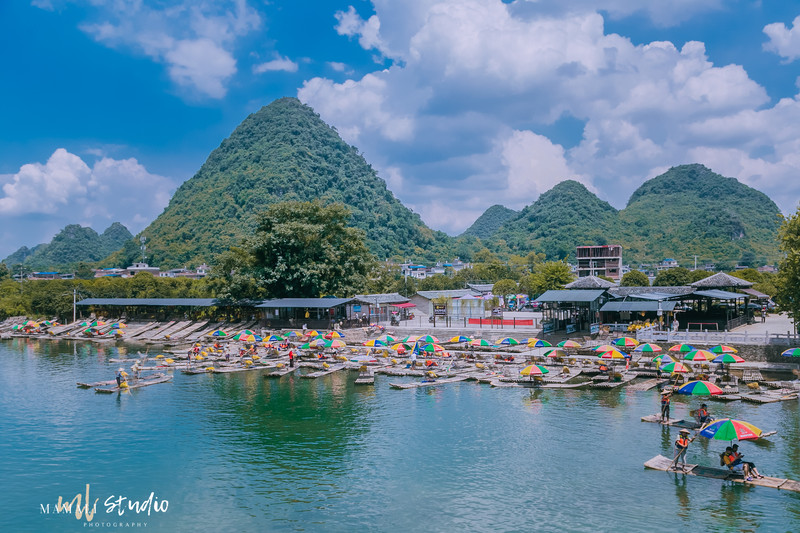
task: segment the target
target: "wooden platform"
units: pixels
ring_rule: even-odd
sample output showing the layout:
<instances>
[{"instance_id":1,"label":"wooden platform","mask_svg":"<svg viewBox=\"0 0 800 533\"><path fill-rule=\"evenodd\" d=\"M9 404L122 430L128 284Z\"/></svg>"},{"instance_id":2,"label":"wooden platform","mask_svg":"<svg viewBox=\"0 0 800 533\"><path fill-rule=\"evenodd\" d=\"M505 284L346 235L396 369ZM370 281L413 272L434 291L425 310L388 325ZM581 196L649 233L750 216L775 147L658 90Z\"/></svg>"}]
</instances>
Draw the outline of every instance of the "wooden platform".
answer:
<instances>
[{"instance_id":1,"label":"wooden platform","mask_svg":"<svg viewBox=\"0 0 800 533\"><path fill-rule=\"evenodd\" d=\"M797 393L784 394L768 392L770 393L745 394L741 396L741 400L747 402L761 404L778 402L783 401L797 400L798 396Z\"/></svg>"},{"instance_id":2,"label":"wooden platform","mask_svg":"<svg viewBox=\"0 0 800 533\"><path fill-rule=\"evenodd\" d=\"M326 376L333 373L344 369L346 365L342 364L337 365L331 365L329 369L325 369L310 373L299 376L304 379L314 379Z\"/></svg>"},{"instance_id":3,"label":"wooden platform","mask_svg":"<svg viewBox=\"0 0 800 533\"><path fill-rule=\"evenodd\" d=\"M638 391L647 391L661 384L670 381L663 377L662 379L650 379L637 383L631 384L627 390Z\"/></svg>"},{"instance_id":4,"label":"wooden platform","mask_svg":"<svg viewBox=\"0 0 800 533\"><path fill-rule=\"evenodd\" d=\"M743 397L739 394L724 394L720 395L712 395L706 398L712 401L723 402L739 401Z\"/></svg>"},{"instance_id":5,"label":"wooden platform","mask_svg":"<svg viewBox=\"0 0 800 533\"><path fill-rule=\"evenodd\" d=\"M288 364L281 368L277 368L271 372L267 373L264 377L267 378L279 378L296 371L299 367L298 366L290 367Z\"/></svg>"},{"instance_id":6,"label":"wooden platform","mask_svg":"<svg viewBox=\"0 0 800 533\"><path fill-rule=\"evenodd\" d=\"M596 389L613 389L627 384L637 377L635 374L628 373L623 375L622 379L619 381L606 381L592 382L588 384L589 388Z\"/></svg>"},{"instance_id":7,"label":"wooden platform","mask_svg":"<svg viewBox=\"0 0 800 533\"><path fill-rule=\"evenodd\" d=\"M116 379L113 380L103 381L91 383L77 382L77 387L82 388L86 388L105 387L116 384ZM166 375L162 373L157 373L148 376L142 377L134 383L154 380L166 377Z\"/></svg>"},{"instance_id":8,"label":"wooden platform","mask_svg":"<svg viewBox=\"0 0 800 533\"><path fill-rule=\"evenodd\" d=\"M117 387L105 388L95 388L95 392L100 393L106 393L108 394L116 392L122 392L128 390L134 389L167 382L172 381L172 376L165 376L158 379L152 380L140 380L134 383L130 383L128 387L124 388Z\"/></svg>"},{"instance_id":9,"label":"wooden platform","mask_svg":"<svg viewBox=\"0 0 800 533\"><path fill-rule=\"evenodd\" d=\"M695 420L669 419L665 422L661 422L661 416L657 414L653 415L648 415L641 418L641 422L657 423L670 426L688 429L699 429L701 426Z\"/></svg>"},{"instance_id":10,"label":"wooden platform","mask_svg":"<svg viewBox=\"0 0 800 533\"><path fill-rule=\"evenodd\" d=\"M755 478L750 481L745 481L742 476L731 473L727 468L714 467L710 467L693 464L687 464L683 470L680 465L676 471L671 469L672 460L661 455L658 455L644 463L646 468L668 472L675 472L690 475L718 479L751 485L773 488L795 492L800 492L800 483L789 479L771 477Z\"/></svg>"},{"instance_id":11,"label":"wooden platform","mask_svg":"<svg viewBox=\"0 0 800 533\"><path fill-rule=\"evenodd\" d=\"M439 378L435 380L399 384L397 383L390 383L390 387L396 389L409 389L425 387L432 387L442 385L448 383L458 382L466 380L469 377L465 375L460 375L447 378Z\"/></svg>"}]
</instances>

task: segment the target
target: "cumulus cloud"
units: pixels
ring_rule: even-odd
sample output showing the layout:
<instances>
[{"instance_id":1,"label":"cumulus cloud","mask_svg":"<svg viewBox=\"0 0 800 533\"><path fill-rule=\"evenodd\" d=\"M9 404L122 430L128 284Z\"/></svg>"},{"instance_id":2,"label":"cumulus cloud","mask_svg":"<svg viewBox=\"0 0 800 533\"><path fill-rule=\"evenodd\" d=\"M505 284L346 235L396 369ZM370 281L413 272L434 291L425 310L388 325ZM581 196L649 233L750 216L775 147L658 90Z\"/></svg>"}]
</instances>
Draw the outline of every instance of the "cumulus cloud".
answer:
<instances>
[{"instance_id":1,"label":"cumulus cloud","mask_svg":"<svg viewBox=\"0 0 800 533\"><path fill-rule=\"evenodd\" d=\"M113 222L120 221L134 233L141 230L159 214L168 203L175 186L172 180L150 172L134 158L118 159L103 157L90 165L78 156L60 147L43 163L31 163L23 165L16 174L0 175L2 195L0 199L0 225L14 234L4 244L0 257L4 257L23 244L30 246L47 241L59 230L68 224L81 223L101 232Z\"/></svg>"},{"instance_id":2,"label":"cumulus cloud","mask_svg":"<svg viewBox=\"0 0 800 533\"><path fill-rule=\"evenodd\" d=\"M793 20L791 30L784 23L773 23L768 25L763 28L763 32L769 37L769 41L764 44L764 49L773 52L784 58L788 63L800 58L800 15Z\"/></svg>"},{"instance_id":3,"label":"cumulus cloud","mask_svg":"<svg viewBox=\"0 0 800 533\"><path fill-rule=\"evenodd\" d=\"M210 0L199 2L184 0L168 0L155 6L141 2L91 2L89 12L93 20L81 25L81 29L98 41L110 47L129 50L143 54L166 66L170 78L177 84L205 97L222 98L227 92L227 83L237 71L233 50L236 39L258 28L262 22L259 14L247 4L246 0Z\"/></svg>"},{"instance_id":4,"label":"cumulus cloud","mask_svg":"<svg viewBox=\"0 0 800 533\"><path fill-rule=\"evenodd\" d=\"M382 174L403 187L397 194L436 228L456 233L467 227L482 210L497 202L520 208L562 179L577 179L619 208L638 185L673 165L700 162L774 195L793 162L794 139L800 138L795 99L770 106L769 95L739 64L716 65L710 60L703 42L689 41L679 46L665 40L637 45L624 36L607 32L601 9L614 18L645 12L657 24L668 25L700 10L725 8L723 1L696 6L692 1L656 4L617 0L506 3L499 0L411 0L402 3L373 0L375 14L365 19L352 8L338 13L336 29L342 36L357 37L362 47L398 60L390 67L338 83L322 77L307 80L297 95L336 128L347 141L356 144ZM582 135L570 146L561 146L544 135L565 118L583 125ZM456 210L433 198L438 194L453 199ZM726 149L731 164L714 166Z\"/></svg>"},{"instance_id":5,"label":"cumulus cloud","mask_svg":"<svg viewBox=\"0 0 800 533\"><path fill-rule=\"evenodd\" d=\"M285 57L277 57L274 59L254 66L252 71L257 74L266 72L275 71L296 72L298 69L298 64Z\"/></svg>"}]
</instances>

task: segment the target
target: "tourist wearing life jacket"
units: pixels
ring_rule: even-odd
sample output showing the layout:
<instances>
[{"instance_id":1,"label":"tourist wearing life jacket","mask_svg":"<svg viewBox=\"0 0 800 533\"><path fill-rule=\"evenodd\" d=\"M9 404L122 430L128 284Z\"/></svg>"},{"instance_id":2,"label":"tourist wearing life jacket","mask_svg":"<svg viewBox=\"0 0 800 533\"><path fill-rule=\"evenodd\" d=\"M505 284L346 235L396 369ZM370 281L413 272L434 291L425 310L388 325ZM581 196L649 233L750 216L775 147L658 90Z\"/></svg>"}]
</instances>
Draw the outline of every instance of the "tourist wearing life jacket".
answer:
<instances>
[{"instance_id":1,"label":"tourist wearing life jacket","mask_svg":"<svg viewBox=\"0 0 800 533\"><path fill-rule=\"evenodd\" d=\"M749 465L737 460L737 458L733 451L732 447L728 446L721 457L724 464L729 470L735 473L743 475L746 481L750 481L753 479L751 474Z\"/></svg>"},{"instance_id":2,"label":"tourist wearing life jacket","mask_svg":"<svg viewBox=\"0 0 800 533\"><path fill-rule=\"evenodd\" d=\"M702 404L700 409L696 410L695 416L699 424L703 426L711 420L710 416L707 409L707 404Z\"/></svg>"},{"instance_id":3,"label":"tourist wearing life jacket","mask_svg":"<svg viewBox=\"0 0 800 533\"><path fill-rule=\"evenodd\" d=\"M759 473L754 463L750 462L746 462L742 460L743 454L739 453L739 448L738 444L734 444L731 448L731 453L729 454L731 458L731 464L735 465L740 463L744 465L749 469L750 475L756 478L763 478L764 476Z\"/></svg>"},{"instance_id":4,"label":"tourist wearing life jacket","mask_svg":"<svg viewBox=\"0 0 800 533\"><path fill-rule=\"evenodd\" d=\"M661 392L661 422L665 423L669 421L670 417L670 404L672 392L671 390L667 390Z\"/></svg>"},{"instance_id":5,"label":"tourist wearing life jacket","mask_svg":"<svg viewBox=\"0 0 800 533\"><path fill-rule=\"evenodd\" d=\"M678 438L675 442L675 455L670 469L677 469L677 464L680 459L682 462L682 470L685 470L686 462L685 456L689 445L695 438L689 439L688 436L690 432L686 429L681 429Z\"/></svg>"}]
</instances>

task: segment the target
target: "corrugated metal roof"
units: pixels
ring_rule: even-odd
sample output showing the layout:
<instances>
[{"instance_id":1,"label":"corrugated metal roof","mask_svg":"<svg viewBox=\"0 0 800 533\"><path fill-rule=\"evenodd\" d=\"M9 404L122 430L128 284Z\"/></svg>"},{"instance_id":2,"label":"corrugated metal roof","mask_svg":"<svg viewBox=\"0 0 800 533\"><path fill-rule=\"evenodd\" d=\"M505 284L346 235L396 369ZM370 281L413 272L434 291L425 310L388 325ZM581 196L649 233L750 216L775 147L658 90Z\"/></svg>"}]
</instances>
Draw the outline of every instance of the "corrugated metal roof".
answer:
<instances>
[{"instance_id":1,"label":"corrugated metal roof","mask_svg":"<svg viewBox=\"0 0 800 533\"><path fill-rule=\"evenodd\" d=\"M322 308L331 308L353 301L353 298L284 298L282 299L268 300L254 307L263 308L313 308L317 309Z\"/></svg>"},{"instance_id":2,"label":"corrugated metal roof","mask_svg":"<svg viewBox=\"0 0 800 533\"><path fill-rule=\"evenodd\" d=\"M404 297L398 293L387 293L383 294L355 295L354 299L364 303L373 304L377 303L380 304L391 304L409 302L408 298Z\"/></svg>"},{"instance_id":3,"label":"corrugated metal roof","mask_svg":"<svg viewBox=\"0 0 800 533\"><path fill-rule=\"evenodd\" d=\"M720 290L714 290L696 291L692 294L699 296L706 297L723 300L741 299L746 298L744 294Z\"/></svg>"},{"instance_id":4,"label":"corrugated metal roof","mask_svg":"<svg viewBox=\"0 0 800 533\"><path fill-rule=\"evenodd\" d=\"M600 310L602 312L638 312L642 311L647 312L654 312L659 310L659 302L655 301L627 301L623 302L619 301L612 301L603 305ZM664 311L673 311L678 302L673 301L662 301L661 304L660 309Z\"/></svg>"},{"instance_id":5,"label":"corrugated metal roof","mask_svg":"<svg viewBox=\"0 0 800 533\"><path fill-rule=\"evenodd\" d=\"M212 298L87 298L76 303L76 305L91 306L91 305L104 306L156 306L167 307L176 306L199 307L210 307L218 305L217 300Z\"/></svg>"},{"instance_id":6,"label":"corrugated metal roof","mask_svg":"<svg viewBox=\"0 0 800 533\"><path fill-rule=\"evenodd\" d=\"M692 287L713 289L724 288L752 287L753 283L740 278L735 277L723 272L720 272L690 284Z\"/></svg>"},{"instance_id":7,"label":"corrugated metal roof","mask_svg":"<svg viewBox=\"0 0 800 533\"><path fill-rule=\"evenodd\" d=\"M602 289L614 287L616 286L616 284L595 276L588 276L582 277L564 286L568 289Z\"/></svg>"},{"instance_id":8,"label":"corrugated metal roof","mask_svg":"<svg viewBox=\"0 0 800 533\"><path fill-rule=\"evenodd\" d=\"M454 290L425 291L417 291L417 295L421 296L427 299L442 298L440 297L451 298L459 298L468 294L478 296L481 292L470 289L458 289Z\"/></svg>"},{"instance_id":9,"label":"corrugated metal roof","mask_svg":"<svg viewBox=\"0 0 800 533\"><path fill-rule=\"evenodd\" d=\"M631 294L627 297L632 298L637 298L649 300L667 300L671 298L679 298L683 295L679 295L668 293L650 292L652 293L643 293Z\"/></svg>"},{"instance_id":10,"label":"corrugated metal roof","mask_svg":"<svg viewBox=\"0 0 800 533\"><path fill-rule=\"evenodd\" d=\"M602 296L605 292L604 290L548 290L533 301L539 302L591 302L596 300Z\"/></svg>"}]
</instances>

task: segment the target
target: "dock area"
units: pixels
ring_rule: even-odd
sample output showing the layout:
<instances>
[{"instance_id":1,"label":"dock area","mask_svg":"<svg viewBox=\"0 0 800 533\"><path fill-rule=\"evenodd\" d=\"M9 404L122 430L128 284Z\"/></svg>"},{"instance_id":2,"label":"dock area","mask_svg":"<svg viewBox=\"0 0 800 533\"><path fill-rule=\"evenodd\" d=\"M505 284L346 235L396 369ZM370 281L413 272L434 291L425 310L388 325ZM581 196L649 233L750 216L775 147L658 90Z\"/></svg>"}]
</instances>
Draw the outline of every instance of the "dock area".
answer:
<instances>
[{"instance_id":1,"label":"dock area","mask_svg":"<svg viewBox=\"0 0 800 533\"><path fill-rule=\"evenodd\" d=\"M695 464L687 464L682 468L676 470L671 468L672 460L661 455L657 455L643 464L647 468L667 472L674 472L689 475L717 479L750 485L772 488L795 492L800 492L800 484L796 481L783 478L777 478L766 476L762 478L755 478L750 481L746 481L741 475L734 474L726 468L702 466Z\"/></svg>"}]
</instances>

